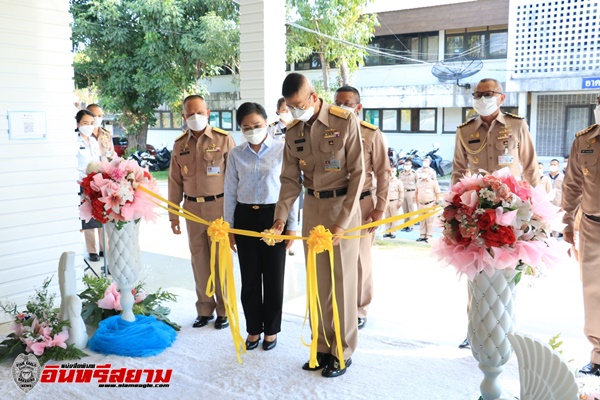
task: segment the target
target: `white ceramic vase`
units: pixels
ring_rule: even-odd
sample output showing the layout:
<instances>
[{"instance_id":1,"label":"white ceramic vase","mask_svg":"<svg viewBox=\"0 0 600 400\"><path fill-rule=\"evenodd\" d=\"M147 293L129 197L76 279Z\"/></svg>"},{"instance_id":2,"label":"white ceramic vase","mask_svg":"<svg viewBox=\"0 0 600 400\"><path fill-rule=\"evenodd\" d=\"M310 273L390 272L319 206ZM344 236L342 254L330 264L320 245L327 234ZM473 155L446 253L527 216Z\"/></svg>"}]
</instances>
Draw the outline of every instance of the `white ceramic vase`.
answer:
<instances>
[{"instance_id":1,"label":"white ceramic vase","mask_svg":"<svg viewBox=\"0 0 600 400\"><path fill-rule=\"evenodd\" d=\"M121 293L120 302L122 309L122 319L131 322L136 321L132 309L134 302L134 298L132 291L136 284L141 267L141 254L139 244L139 223L133 222L129 222L122 225L121 229L118 229L115 223L110 222L105 225L108 239L108 249L107 253L109 270Z\"/></svg>"},{"instance_id":2,"label":"white ceramic vase","mask_svg":"<svg viewBox=\"0 0 600 400\"><path fill-rule=\"evenodd\" d=\"M479 367L485 376L480 386L483 400L494 400L500 398L502 390L498 379L512 353L512 347L508 337L508 333L513 333L515 329L514 312L515 277L517 270L496 270L492 276L488 276L486 272L478 273L473 280L468 283L471 297L467 336L475 359L479 362Z\"/></svg>"}]
</instances>

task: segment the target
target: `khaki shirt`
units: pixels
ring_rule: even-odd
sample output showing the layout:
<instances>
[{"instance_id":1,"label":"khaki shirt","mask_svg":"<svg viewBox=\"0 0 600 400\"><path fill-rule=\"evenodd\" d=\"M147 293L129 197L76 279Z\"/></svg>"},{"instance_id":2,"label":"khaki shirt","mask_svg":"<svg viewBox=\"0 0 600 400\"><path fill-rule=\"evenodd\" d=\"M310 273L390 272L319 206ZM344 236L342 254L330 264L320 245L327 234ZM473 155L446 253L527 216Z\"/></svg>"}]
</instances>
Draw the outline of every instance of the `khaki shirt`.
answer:
<instances>
[{"instance_id":1,"label":"khaki shirt","mask_svg":"<svg viewBox=\"0 0 600 400\"><path fill-rule=\"evenodd\" d=\"M552 183L550 178L546 175L540 174L540 181L539 185L543 186L547 193L550 193L552 189Z\"/></svg>"},{"instance_id":2,"label":"khaki shirt","mask_svg":"<svg viewBox=\"0 0 600 400\"><path fill-rule=\"evenodd\" d=\"M553 188L554 192L554 196L551 202L554 206L562 207L562 188L564 180L564 175L560 171L554 179L549 175L548 176Z\"/></svg>"},{"instance_id":3,"label":"khaki shirt","mask_svg":"<svg viewBox=\"0 0 600 400\"><path fill-rule=\"evenodd\" d=\"M572 232L575 217L579 205L584 214L600 217L600 125L595 124L582 131L577 133L571 148L568 167L564 179L562 197L562 207L566 212L563 218L563 222L567 225L564 232Z\"/></svg>"},{"instance_id":4,"label":"khaki shirt","mask_svg":"<svg viewBox=\"0 0 600 400\"><path fill-rule=\"evenodd\" d=\"M336 189L348 188L341 210L335 219L335 225L347 230L349 220L358 208L360 195L364 181L364 158L359 123L354 114L343 109L326 103L320 98L321 106L317 119L311 125L297 120L292 121L288 126L285 139L286 140L281 177L281 188L274 219L286 220L290 209L301 191L300 174L304 174L303 186L316 191L326 191ZM339 165L339 170L335 171L331 168L332 162ZM325 166L331 167L328 171Z\"/></svg>"},{"instance_id":5,"label":"khaki shirt","mask_svg":"<svg viewBox=\"0 0 600 400\"><path fill-rule=\"evenodd\" d=\"M233 138L225 131L218 128L207 126L204 133L197 138L189 129L176 139L173 148L168 183L168 198L172 203L181 204L184 194L194 197L202 197L222 194L224 190L224 179L228 153L235 145ZM179 216L169 214L170 220L177 220Z\"/></svg>"},{"instance_id":6,"label":"khaki shirt","mask_svg":"<svg viewBox=\"0 0 600 400\"><path fill-rule=\"evenodd\" d=\"M533 186L537 186L539 182L539 173L537 157L527 124L522 117L506 113L499 113L489 128L479 117L470 120L460 125L457 130L453 165L452 184L456 183L469 171L475 175L481 169L491 172L508 166L512 174L518 179L523 179ZM505 155L504 160L498 158Z\"/></svg>"},{"instance_id":7,"label":"khaki shirt","mask_svg":"<svg viewBox=\"0 0 600 400\"><path fill-rule=\"evenodd\" d=\"M389 176L392 171L387 156L387 151L381 131L375 126L364 121L360 121L360 127L363 145L365 168L365 179L362 191L369 191L376 187L376 193L377 201L375 209L380 211L384 211L387 203L388 195Z\"/></svg>"},{"instance_id":8,"label":"khaki shirt","mask_svg":"<svg viewBox=\"0 0 600 400\"><path fill-rule=\"evenodd\" d=\"M388 193L388 197L389 201L394 200L398 200L398 203L402 203L404 199L404 187L402 181L397 179L397 177L391 174L391 178L387 181L389 182Z\"/></svg>"},{"instance_id":9,"label":"khaki shirt","mask_svg":"<svg viewBox=\"0 0 600 400\"><path fill-rule=\"evenodd\" d=\"M440 192L438 181L430 179L424 180L425 179L420 179L417 184L417 202L421 205L426 205L423 204L432 201L436 201ZM434 205L430 203L429 205Z\"/></svg>"},{"instance_id":10,"label":"khaki shirt","mask_svg":"<svg viewBox=\"0 0 600 400\"><path fill-rule=\"evenodd\" d=\"M115 157L116 155L114 151L114 145L112 139L112 134L104 128L100 127L100 132L97 139L102 157Z\"/></svg>"},{"instance_id":11,"label":"khaki shirt","mask_svg":"<svg viewBox=\"0 0 600 400\"><path fill-rule=\"evenodd\" d=\"M404 191L413 191L416 189L417 179L418 181L417 173L412 168L411 170L407 172L403 170L400 174L399 177L402 182L404 187Z\"/></svg>"},{"instance_id":12,"label":"khaki shirt","mask_svg":"<svg viewBox=\"0 0 600 400\"><path fill-rule=\"evenodd\" d=\"M430 179L435 180L437 180L437 174L433 168L429 167L427 167L428 171L429 169ZM421 167L416 170L416 173L419 179L421 179L421 175L426 168L424 167Z\"/></svg>"}]
</instances>

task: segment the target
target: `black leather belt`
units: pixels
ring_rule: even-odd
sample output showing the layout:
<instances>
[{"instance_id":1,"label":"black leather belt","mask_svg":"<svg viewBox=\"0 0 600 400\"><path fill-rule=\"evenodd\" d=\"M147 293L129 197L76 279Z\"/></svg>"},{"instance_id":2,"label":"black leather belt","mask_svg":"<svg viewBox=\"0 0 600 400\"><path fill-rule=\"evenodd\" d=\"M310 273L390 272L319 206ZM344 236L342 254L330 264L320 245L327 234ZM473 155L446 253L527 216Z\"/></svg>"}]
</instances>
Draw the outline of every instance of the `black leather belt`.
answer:
<instances>
[{"instance_id":1,"label":"black leather belt","mask_svg":"<svg viewBox=\"0 0 600 400\"><path fill-rule=\"evenodd\" d=\"M365 191L360 194L360 200L361 200L371 195L371 191Z\"/></svg>"},{"instance_id":2,"label":"black leather belt","mask_svg":"<svg viewBox=\"0 0 600 400\"><path fill-rule=\"evenodd\" d=\"M415 189L405 189L405 191L410 192L417 190Z\"/></svg>"},{"instance_id":3,"label":"black leather belt","mask_svg":"<svg viewBox=\"0 0 600 400\"><path fill-rule=\"evenodd\" d=\"M589 215L584 213L585 216L590 220L595 222L599 222L600 224L600 217L592 215Z\"/></svg>"},{"instance_id":4,"label":"black leather belt","mask_svg":"<svg viewBox=\"0 0 600 400\"><path fill-rule=\"evenodd\" d=\"M307 189L307 193L319 199L322 198L329 198L341 196L347 194L348 189L346 188L341 188L343 189L338 189L326 191L315 191L312 189Z\"/></svg>"},{"instance_id":5,"label":"black leather belt","mask_svg":"<svg viewBox=\"0 0 600 400\"><path fill-rule=\"evenodd\" d=\"M194 197L186 195L185 194L185 199L189 200L190 201L200 203L214 201L217 199L221 198L224 196L224 192L215 196L214 196Z\"/></svg>"},{"instance_id":6,"label":"black leather belt","mask_svg":"<svg viewBox=\"0 0 600 400\"><path fill-rule=\"evenodd\" d=\"M393 202L399 200L397 199L389 199L389 202Z\"/></svg>"},{"instance_id":7,"label":"black leather belt","mask_svg":"<svg viewBox=\"0 0 600 400\"><path fill-rule=\"evenodd\" d=\"M271 204L249 204L239 203L238 201L238 205L255 210L271 208L273 208L277 205L275 203Z\"/></svg>"},{"instance_id":8,"label":"black leather belt","mask_svg":"<svg viewBox=\"0 0 600 400\"><path fill-rule=\"evenodd\" d=\"M426 205L430 204L434 202L434 200L431 201L423 203L421 203L422 205Z\"/></svg>"}]
</instances>

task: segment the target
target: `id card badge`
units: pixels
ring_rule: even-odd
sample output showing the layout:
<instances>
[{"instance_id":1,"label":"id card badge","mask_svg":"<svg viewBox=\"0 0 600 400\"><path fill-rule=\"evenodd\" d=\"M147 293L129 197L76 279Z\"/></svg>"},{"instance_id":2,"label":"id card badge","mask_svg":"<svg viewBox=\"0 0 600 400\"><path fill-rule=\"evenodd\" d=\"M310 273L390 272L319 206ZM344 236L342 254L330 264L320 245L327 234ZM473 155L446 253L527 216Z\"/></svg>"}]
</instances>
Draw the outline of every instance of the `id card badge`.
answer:
<instances>
[{"instance_id":1,"label":"id card badge","mask_svg":"<svg viewBox=\"0 0 600 400\"><path fill-rule=\"evenodd\" d=\"M209 166L211 167L207 167L207 176L219 176L220 174L220 167L218 166Z\"/></svg>"},{"instance_id":2,"label":"id card badge","mask_svg":"<svg viewBox=\"0 0 600 400\"><path fill-rule=\"evenodd\" d=\"M503 155L498 156L498 164L501 165L505 165L512 164L514 160L514 156L505 154Z\"/></svg>"},{"instance_id":3,"label":"id card badge","mask_svg":"<svg viewBox=\"0 0 600 400\"><path fill-rule=\"evenodd\" d=\"M331 172L340 171L341 169L340 165L340 161L336 159L332 158L333 159L326 160L325 163L325 171Z\"/></svg>"}]
</instances>

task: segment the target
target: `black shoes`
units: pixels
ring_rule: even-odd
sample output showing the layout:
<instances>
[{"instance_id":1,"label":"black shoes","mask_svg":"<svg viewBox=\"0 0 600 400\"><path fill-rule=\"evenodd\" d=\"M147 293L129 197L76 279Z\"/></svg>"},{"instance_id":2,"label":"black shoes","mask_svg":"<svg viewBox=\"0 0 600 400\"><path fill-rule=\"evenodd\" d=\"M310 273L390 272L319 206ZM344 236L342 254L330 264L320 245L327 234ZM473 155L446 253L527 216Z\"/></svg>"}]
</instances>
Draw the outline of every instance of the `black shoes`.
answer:
<instances>
[{"instance_id":1,"label":"black shoes","mask_svg":"<svg viewBox=\"0 0 600 400\"><path fill-rule=\"evenodd\" d=\"M302 367L303 370L311 371L315 371L324 368L329 361L332 356L333 355L325 353L319 352L318 351L316 356L317 362L317 366L311 368L308 361Z\"/></svg>"},{"instance_id":2,"label":"black shoes","mask_svg":"<svg viewBox=\"0 0 600 400\"><path fill-rule=\"evenodd\" d=\"M99 257L104 257L104 252L103 251L99 251Z\"/></svg>"},{"instance_id":3,"label":"black shoes","mask_svg":"<svg viewBox=\"0 0 600 400\"><path fill-rule=\"evenodd\" d=\"M579 373L585 374L589 375L600 376L600 364L596 364L592 362L590 362L579 370Z\"/></svg>"},{"instance_id":4,"label":"black shoes","mask_svg":"<svg viewBox=\"0 0 600 400\"><path fill-rule=\"evenodd\" d=\"M364 318L360 318L359 316L358 321L358 328L359 330L363 328L366 324L366 317Z\"/></svg>"},{"instance_id":5,"label":"black shoes","mask_svg":"<svg viewBox=\"0 0 600 400\"><path fill-rule=\"evenodd\" d=\"M391 239L395 239L396 237L396 235L394 234L390 234L389 237Z\"/></svg>"},{"instance_id":6,"label":"black shoes","mask_svg":"<svg viewBox=\"0 0 600 400\"><path fill-rule=\"evenodd\" d=\"M406 227L402 229L403 231L408 232L412 232L413 230L413 228L411 227Z\"/></svg>"},{"instance_id":7,"label":"black shoes","mask_svg":"<svg viewBox=\"0 0 600 400\"><path fill-rule=\"evenodd\" d=\"M263 350L267 351L271 350L276 347L277 343L277 338L276 338L272 341L263 340Z\"/></svg>"},{"instance_id":8,"label":"black shoes","mask_svg":"<svg viewBox=\"0 0 600 400\"><path fill-rule=\"evenodd\" d=\"M421 237L415 240L418 242L423 242L428 243L428 239L426 238Z\"/></svg>"},{"instance_id":9,"label":"black shoes","mask_svg":"<svg viewBox=\"0 0 600 400\"><path fill-rule=\"evenodd\" d=\"M259 338L255 341L251 341L247 340L245 341L246 349L247 350L252 350L257 348L260 341L260 335Z\"/></svg>"},{"instance_id":10,"label":"black shoes","mask_svg":"<svg viewBox=\"0 0 600 400\"><path fill-rule=\"evenodd\" d=\"M229 326L229 324L228 320L226 316L218 316L215 322L215 326L214 324L215 329L223 329Z\"/></svg>"},{"instance_id":11,"label":"black shoes","mask_svg":"<svg viewBox=\"0 0 600 400\"><path fill-rule=\"evenodd\" d=\"M321 374L324 377L337 377L343 375L346 371L348 367L352 364L351 358L345 360L345 368L342 369L339 360L335 356L331 356L328 363L323 370Z\"/></svg>"},{"instance_id":12,"label":"black shoes","mask_svg":"<svg viewBox=\"0 0 600 400\"><path fill-rule=\"evenodd\" d=\"M88 256L88 260L93 261L91 262L96 262L100 260L100 257L95 253L89 253Z\"/></svg>"},{"instance_id":13,"label":"black shoes","mask_svg":"<svg viewBox=\"0 0 600 400\"><path fill-rule=\"evenodd\" d=\"M470 344L468 340L468 338L464 338L466 339L460 344L459 344L458 348L461 349L470 349Z\"/></svg>"},{"instance_id":14,"label":"black shoes","mask_svg":"<svg viewBox=\"0 0 600 400\"><path fill-rule=\"evenodd\" d=\"M391 234L389 233L387 233L383 235L383 238L391 237Z\"/></svg>"},{"instance_id":15,"label":"black shoes","mask_svg":"<svg viewBox=\"0 0 600 400\"><path fill-rule=\"evenodd\" d=\"M194 322L192 326L194 327L192 328L199 328L204 326L207 325L208 321L212 320L214 317L213 313L209 316L198 316Z\"/></svg>"}]
</instances>

